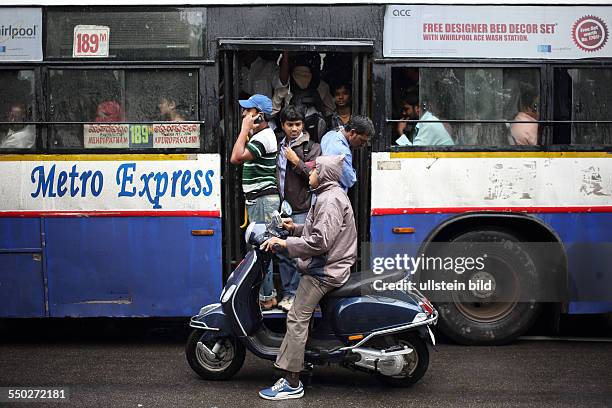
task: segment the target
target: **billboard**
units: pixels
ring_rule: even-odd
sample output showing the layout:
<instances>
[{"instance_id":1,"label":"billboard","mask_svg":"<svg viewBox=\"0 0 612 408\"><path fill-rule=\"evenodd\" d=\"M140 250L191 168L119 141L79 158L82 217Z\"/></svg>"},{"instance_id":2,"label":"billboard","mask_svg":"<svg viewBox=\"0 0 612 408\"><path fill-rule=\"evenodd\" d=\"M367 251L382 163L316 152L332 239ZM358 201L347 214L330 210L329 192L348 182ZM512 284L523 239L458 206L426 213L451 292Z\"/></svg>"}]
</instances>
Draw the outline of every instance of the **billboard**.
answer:
<instances>
[{"instance_id":1,"label":"billboard","mask_svg":"<svg viewBox=\"0 0 612 408\"><path fill-rule=\"evenodd\" d=\"M40 8L2 8L0 11L0 62L42 61L43 57L42 48L42 12Z\"/></svg>"},{"instance_id":2,"label":"billboard","mask_svg":"<svg viewBox=\"0 0 612 408\"><path fill-rule=\"evenodd\" d=\"M612 7L514 6L441 6L419 5L393 5L387 7L384 22L383 53L385 57L453 58L561 59L574 59L612 57L609 28L612 21Z\"/></svg>"}]
</instances>

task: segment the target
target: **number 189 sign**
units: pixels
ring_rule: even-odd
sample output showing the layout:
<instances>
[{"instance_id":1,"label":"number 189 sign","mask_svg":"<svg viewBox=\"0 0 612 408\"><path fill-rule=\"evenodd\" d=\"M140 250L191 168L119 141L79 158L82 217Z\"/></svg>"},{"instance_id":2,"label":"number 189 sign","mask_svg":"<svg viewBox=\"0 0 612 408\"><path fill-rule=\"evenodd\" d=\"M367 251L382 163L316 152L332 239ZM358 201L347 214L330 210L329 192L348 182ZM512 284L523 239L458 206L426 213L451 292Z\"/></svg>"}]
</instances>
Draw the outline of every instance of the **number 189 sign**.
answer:
<instances>
[{"instance_id":1,"label":"number 189 sign","mask_svg":"<svg viewBox=\"0 0 612 408\"><path fill-rule=\"evenodd\" d=\"M74 27L73 48L73 58L92 57L108 57L109 53L109 27L105 26L82 25L78 25Z\"/></svg>"}]
</instances>

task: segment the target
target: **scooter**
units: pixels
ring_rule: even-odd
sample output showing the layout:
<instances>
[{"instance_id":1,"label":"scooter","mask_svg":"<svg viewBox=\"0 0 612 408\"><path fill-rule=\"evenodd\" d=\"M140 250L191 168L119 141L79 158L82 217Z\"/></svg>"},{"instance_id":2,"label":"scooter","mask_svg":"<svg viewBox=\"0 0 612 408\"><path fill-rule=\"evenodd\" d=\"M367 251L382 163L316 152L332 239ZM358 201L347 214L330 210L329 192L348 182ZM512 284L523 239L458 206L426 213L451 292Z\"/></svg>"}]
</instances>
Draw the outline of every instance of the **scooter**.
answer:
<instances>
[{"instance_id":1,"label":"scooter","mask_svg":"<svg viewBox=\"0 0 612 408\"><path fill-rule=\"evenodd\" d=\"M435 346L435 338L429 326L437 323L438 313L427 299L415 291L392 291L382 292L374 290L373 281L381 279L385 282L396 282L405 279L405 271L400 271L383 277L354 273L343 286L326 294L320 302L321 318L311 320L308 340L305 353L305 369L310 377L314 366L335 363L347 368L370 373L390 386L409 386L417 382L426 372L429 362L428 342ZM274 361L284 336L265 327L259 303L259 289L272 258L276 256L282 261L289 261L280 252L272 253L260 250L260 245L272 236L284 239L290 234L283 229L280 215L276 211L270 224L251 223L245 234L246 242L253 247L229 277L220 297L220 302L205 306L189 321L193 330L186 343L186 357L191 368L205 380L227 380L238 372L244 363L246 349L262 359Z\"/></svg>"}]
</instances>

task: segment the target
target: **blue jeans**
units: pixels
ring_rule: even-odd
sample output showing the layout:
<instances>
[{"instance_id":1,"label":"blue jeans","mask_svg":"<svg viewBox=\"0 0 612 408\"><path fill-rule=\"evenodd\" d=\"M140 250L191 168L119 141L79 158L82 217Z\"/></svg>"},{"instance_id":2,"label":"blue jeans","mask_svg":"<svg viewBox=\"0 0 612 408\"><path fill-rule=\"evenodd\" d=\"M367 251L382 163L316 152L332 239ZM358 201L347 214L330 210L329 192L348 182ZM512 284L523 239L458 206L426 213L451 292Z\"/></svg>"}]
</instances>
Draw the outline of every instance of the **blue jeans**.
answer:
<instances>
[{"instance_id":1,"label":"blue jeans","mask_svg":"<svg viewBox=\"0 0 612 408\"><path fill-rule=\"evenodd\" d=\"M299 284L300 278L300 274L297 269L295 262L291 265L285 262L279 262L280 275L282 284L282 291L283 297L294 297ZM306 221L307 212L297 214L293 214L291 217L294 223L298 224L302 224Z\"/></svg>"},{"instance_id":2,"label":"blue jeans","mask_svg":"<svg viewBox=\"0 0 612 408\"><path fill-rule=\"evenodd\" d=\"M280 197L277 195L266 195L252 200L247 200L245 203L247 210L249 222L270 222L272 214L274 210L279 210L280 204ZM267 301L275 298L277 294L273 282L273 264L271 262L267 273L260 289L260 301Z\"/></svg>"}]
</instances>

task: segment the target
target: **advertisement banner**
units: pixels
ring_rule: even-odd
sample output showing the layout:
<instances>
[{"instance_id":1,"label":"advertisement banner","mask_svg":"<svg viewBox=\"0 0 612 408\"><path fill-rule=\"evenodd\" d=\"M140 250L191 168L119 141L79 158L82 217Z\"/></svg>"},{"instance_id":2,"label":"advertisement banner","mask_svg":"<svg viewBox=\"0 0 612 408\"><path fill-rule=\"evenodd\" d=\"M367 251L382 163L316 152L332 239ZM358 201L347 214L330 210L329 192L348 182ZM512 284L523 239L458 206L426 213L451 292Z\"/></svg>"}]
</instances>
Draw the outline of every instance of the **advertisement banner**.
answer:
<instances>
[{"instance_id":1,"label":"advertisement banner","mask_svg":"<svg viewBox=\"0 0 612 408\"><path fill-rule=\"evenodd\" d=\"M42 50L42 13L41 9L31 8L2 8L0 11L0 62L42 61L43 57Z\"/></svg>"},{"instance_id":2,"label":"advertisement banner","mask_svg":"<svg viewBox=\"0 0 612 408\"><path fill-rule=\"evenodd\" d=\"M200 124L183 124L173 123L171 124L90 124L84 125L84 146L91 149L100 148L200 148Z\"/></svg>"},{"instance_id":3,"label":"advertisement banner","mask_svg":"<svg viewBox=\"0 0 612 408\"><path fill-rule=\"evenodd\" d=\"M44 156L44 161L33 158L29 161L0 161L0 212L68 212L93 211L205 211L218 213L221 209L220 194L220 156L216 154L186 154L182 155L122 155L106 160L100 160L100 156L79 156L72 160L67 156Z\"/></svg>"},{"instance_id":4,"label":"advertisement banner","mask_svg":"<svg viewBox=\"0 0 612 408\"><path fill-rule=\"evenodd\" d=\"M393 5L387 7L384 23L383 51L384 57L461 58L566 59L574 59L612 57L612 46L610 42L610 25L612 21L612 7L514 6L461 6Z\"/></svg>"}]
</instances>

